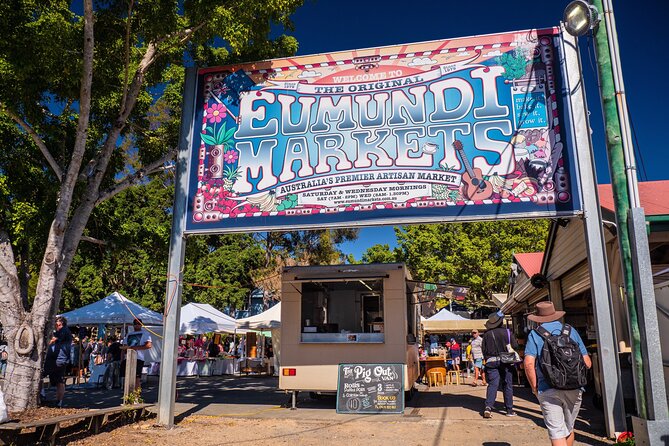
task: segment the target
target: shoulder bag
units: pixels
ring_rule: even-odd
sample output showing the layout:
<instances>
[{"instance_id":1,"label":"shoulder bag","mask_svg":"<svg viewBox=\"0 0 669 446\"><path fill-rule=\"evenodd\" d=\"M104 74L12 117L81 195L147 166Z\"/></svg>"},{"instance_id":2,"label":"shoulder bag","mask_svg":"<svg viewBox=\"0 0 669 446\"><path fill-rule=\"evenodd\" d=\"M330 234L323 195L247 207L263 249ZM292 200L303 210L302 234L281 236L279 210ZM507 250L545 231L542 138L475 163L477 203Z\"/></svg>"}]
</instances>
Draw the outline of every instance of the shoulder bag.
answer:
<instances>
[{"instance_id":1,"label":"shoulder bag","mask_svg":"<svg viewBox=\"0 0 669 446\"><path fill-rule=\"evenodd\" d=\"M498 355L502 364L515 364L516 362L520 362L519 356L517 352L511 347L510 340L510 332L507 328L507 333L509 338L509 342L506 346L507 350L505 353L504 351L498 352ZM491 333L494 339L495 345L497 345L495 335L494 336L494 329ZM516 357L519 359L516 361Z\"/></svg>"}]
</instances>

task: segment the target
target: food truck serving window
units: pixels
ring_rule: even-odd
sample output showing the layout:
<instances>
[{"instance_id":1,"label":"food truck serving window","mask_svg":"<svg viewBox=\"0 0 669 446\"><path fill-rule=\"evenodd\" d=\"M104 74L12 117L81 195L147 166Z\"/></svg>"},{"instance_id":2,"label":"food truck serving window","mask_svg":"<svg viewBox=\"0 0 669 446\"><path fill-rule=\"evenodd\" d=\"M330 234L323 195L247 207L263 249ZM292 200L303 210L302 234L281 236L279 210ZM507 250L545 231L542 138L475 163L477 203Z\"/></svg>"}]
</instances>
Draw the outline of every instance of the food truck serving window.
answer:
<instances>
[{"instance_id":1,"label":"food truck serving window","mask_svg":"<svg viewBox=\"0 0 669 446\"><path fill-rule=\"evenodd\" d=\"M318 281L302 283L301 324L301 341L307 343L311 342L330 343L365 343L384 342L384 312L383 279L352 279L348 281L322 282Z\"/></svg>"}]
</instances>

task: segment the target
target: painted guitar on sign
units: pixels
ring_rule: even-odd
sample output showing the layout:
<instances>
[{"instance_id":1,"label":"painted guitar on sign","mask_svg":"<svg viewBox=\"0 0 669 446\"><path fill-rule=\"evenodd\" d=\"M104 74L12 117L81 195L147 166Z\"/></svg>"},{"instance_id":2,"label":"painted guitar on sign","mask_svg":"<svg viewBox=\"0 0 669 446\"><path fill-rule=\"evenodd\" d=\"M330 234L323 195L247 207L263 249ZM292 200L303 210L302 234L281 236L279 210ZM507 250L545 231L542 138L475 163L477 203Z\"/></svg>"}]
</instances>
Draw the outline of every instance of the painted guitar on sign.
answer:
<instances>
[{"instance_id":1,"label":"painted guitar on sign","mask_svg":"<svg viewBox=\"0 0 669 446\"><path fill-rule=\"evenodd\" d=\"M481 169L477 168L473 168L470 164L468 159L465 154L463 146L461 141L455 140L453 144L454 149L458 152L462 160L466 170L462 176L462 181L464 185L462 193L468 200L477 201L489 199L492 195L494 191L490 183L483 178Z\"/></svg>"}]
</instances>

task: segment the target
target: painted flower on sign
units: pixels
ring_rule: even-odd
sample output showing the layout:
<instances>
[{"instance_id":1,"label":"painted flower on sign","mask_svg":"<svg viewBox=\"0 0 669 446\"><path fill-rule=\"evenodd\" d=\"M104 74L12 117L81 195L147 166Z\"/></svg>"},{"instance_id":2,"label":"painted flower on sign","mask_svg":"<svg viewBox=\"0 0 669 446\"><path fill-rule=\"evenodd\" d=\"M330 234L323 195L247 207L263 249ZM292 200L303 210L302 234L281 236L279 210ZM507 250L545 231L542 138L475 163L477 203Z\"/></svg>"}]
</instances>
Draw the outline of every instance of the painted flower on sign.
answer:
<instances>
[{"instance_id":1,"label":"painted flower on sign","mask_svg":"<svg viewBox=\"0 0 669 446\"><path fill-rule=\"evenodd\" d=\"M237 151L233 150L229 150L224 153L223 158L225 163L232 164L236 162L238 158L238 154Z\"/></svg>"},{"instance_id":2,"label":"painted flower on sign","mask_svg":"<svg viewBox=\"0 0 669 446\"><path fill-rule=\"evenodd\" d=\"M219 123L226 117L227 113L227 107L223 104L215 103L206 109L206 119L211 123Z\"/></svg>"}]
</instances>

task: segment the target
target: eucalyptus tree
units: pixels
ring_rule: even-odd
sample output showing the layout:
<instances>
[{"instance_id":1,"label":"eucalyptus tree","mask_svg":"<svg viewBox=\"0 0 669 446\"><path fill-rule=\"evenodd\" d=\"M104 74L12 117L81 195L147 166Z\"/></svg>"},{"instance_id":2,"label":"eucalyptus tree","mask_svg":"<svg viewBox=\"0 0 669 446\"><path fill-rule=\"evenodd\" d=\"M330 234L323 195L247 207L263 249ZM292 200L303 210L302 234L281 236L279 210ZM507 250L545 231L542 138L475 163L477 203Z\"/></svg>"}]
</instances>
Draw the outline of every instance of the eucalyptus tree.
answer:
<instances>
[{"instance_id":1,"label":"eucalyptus tree","mask_svg":"<svg viewBox=\"0 0 669 446\"><path fill-rule=\"evenodd\" d=\"M0 220L0 321L10 344L5 393L10 410L17 411L36 405L41 366L52 319L58 310L64 285L80 241L89 237L84 233L95 206L168 167L175 153L185 61L205 66L295 54L297 44L293 38L282 36L270 40L270 32L281 26L290 27L289 18L303 0L172 0L119 0L70 2L66 0L15 0L0 3L0 129L4 136L0 169L3 208ZM166 111L164 121L157 123L149 119L158 106Z\"/></svg>"},{"instance_id":2,"label":"eucalyptus tree","mask_svg":"<svg viewBox=\"0 0 669 446\"><path fill-rule=\"evenodd\" d=\"M362 263L392 263L396 261L396 253L389 248L391 247L387 244L377 244L372 246L365 251L362 256Z\"/></svg>"},{"instance_id":3,"label":"eucalyptus tree","mask_svg":"<svg viewBox=\"0 0 669 446\"><path fill-rule=\"evenodd\" d=\"M508 286L509 268L513 253L543 251L548 233L548 220L533 220L511 221L501 221L404 226L396 229L398 244L396 251L399 259L407 263L414 279L432 282L445 282L470 287L473 297L492 298L492 293L506 290Z\"/></svg>"}]
</instances>

